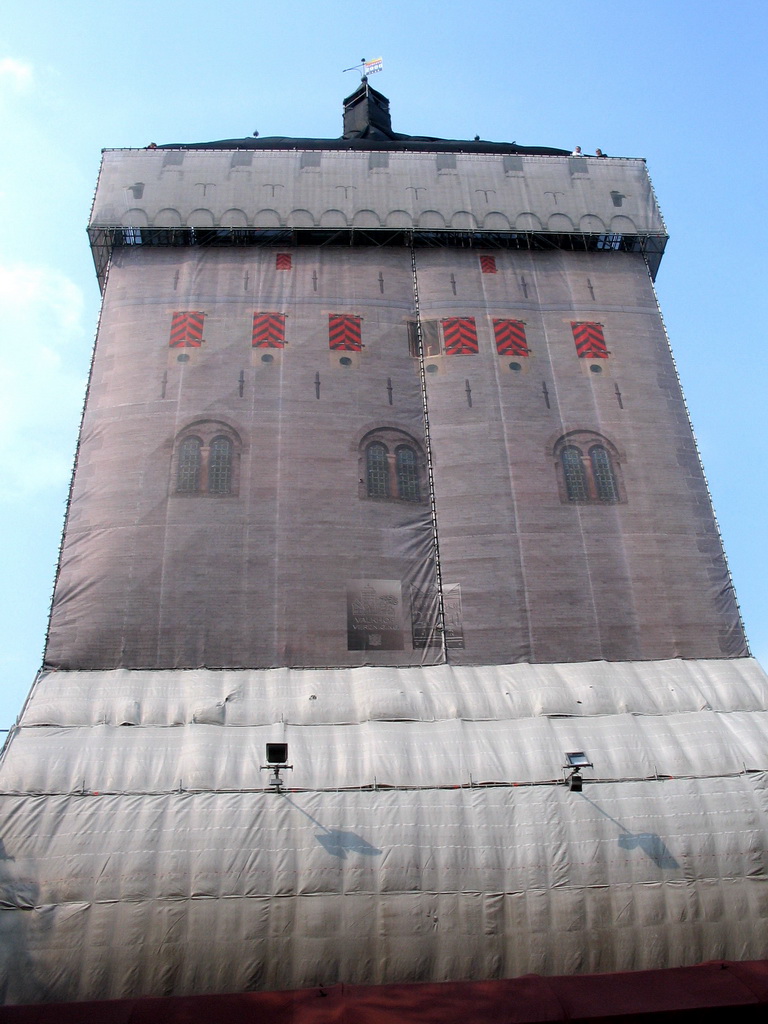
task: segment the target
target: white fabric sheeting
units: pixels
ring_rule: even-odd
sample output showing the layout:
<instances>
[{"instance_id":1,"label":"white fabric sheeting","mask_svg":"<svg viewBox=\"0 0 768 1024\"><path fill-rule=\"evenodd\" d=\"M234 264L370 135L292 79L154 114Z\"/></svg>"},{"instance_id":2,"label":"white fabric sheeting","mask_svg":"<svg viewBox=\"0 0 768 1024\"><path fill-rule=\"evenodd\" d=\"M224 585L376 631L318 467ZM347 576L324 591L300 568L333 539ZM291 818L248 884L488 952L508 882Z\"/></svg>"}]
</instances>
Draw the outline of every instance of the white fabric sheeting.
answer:
<instances>
[{"instance_id":1,"label":"white fabric sheeting","mask_svg":"<svg viewBox=\"0 0 768 1024\"><path fill-rule=\"evenodd\" d=\"M167 794L162 796L2 797L4 858L0 863L6 944L0 975L11 1000L109 998L132 995L298 987L340 981L365 983L638 969L697 962L715 956L738 959L762 957L768 937L768 890L766 886L766 775L728 779L674 780L588 785L580 796L560 787L400 792L297 794Z\"/></svg>"},{"instance_id":2,"label":"white fabric sheeting","mask_svg":"<svg viewBox=\"0 0 768 1024\"><path fill-rule=\"evenodd\" d=\"M339 982L380 983L639 969L764 956L768 941L768 723L765 675L755 662L748 660L464 668L146 672L62 672L42 674L4 754L0 798L0 985L8 1003L298 987ZM288 794L267 792L267 774L261 771L267 740L289 742ZM581 748L595 762L579 795L561 785L564 753Z\"/></svg>"},{"instance_id":3,"label":"white fabric sheeting","mask_svg":"<svg viewBox=\"0 0 768 1024\"><path fill-rule=\"evenodd\" d=\"M280 718L295 724L352 723L371 720L510 719L549 715L587 716L621 714L663 715L709 708L715 711L756 711L768 707L768 678L754 658L610 663L496 665L477 667L442 665L419 668L351 668L327 670L288 669L225 671L202 670L43 672L37 681L24 717L24 725L181 725L192 722L240 726L269 724Z\"/></svg>"},{"instance_id":4,"label":"white fabric sheeting","mask_svg":"<svg viewBox=\"0 0 768 1024\"><path fill-rule=\"evenodd\" d=\"M97 726L90 729L22 729L13 740L13 750L3 769L4 792L65 793L82 790L101 792L161 792L181 788L189 790L253 790L267 787L266 773L262 771L266 742L287 740L293 769L285 773L289 788L316 790L386 786L422 788L479 784L543 783L561 779L566 751L583 750L596 766L585 771L587 778L616 780L670 776L728 775L768 768L768 712L729 716L708 711L665 718L622 715L590 719L532 719L502 722L374 722L360 725L256 726L245 729L200 725L174 729Z\"/></svg>"}]
</instances>

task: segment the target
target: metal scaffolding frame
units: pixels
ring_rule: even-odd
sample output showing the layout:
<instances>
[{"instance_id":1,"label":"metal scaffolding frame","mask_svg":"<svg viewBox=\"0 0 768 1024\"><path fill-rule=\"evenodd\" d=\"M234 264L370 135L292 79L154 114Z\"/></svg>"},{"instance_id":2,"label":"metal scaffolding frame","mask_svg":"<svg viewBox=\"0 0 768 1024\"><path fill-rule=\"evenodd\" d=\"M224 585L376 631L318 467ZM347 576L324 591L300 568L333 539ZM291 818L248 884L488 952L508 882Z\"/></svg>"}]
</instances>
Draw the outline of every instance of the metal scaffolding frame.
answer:
<instances>
[{"instance_id":1,"label":"metal scaffolding frame","mask_svg":"<svg viewBox=\"0 0 768 1024\"><path fill-rule=\"evenodd\" d=\"M641 253L645 256L652 279L656 276L668 237L665 233L634 234L527 231L496 231L437 229L310 228L176 227L108 226L91 226L88 231L99 285L103 289L112 252L117 248L184 246L219 247L274 247L325 246L426 248L471 248L546 251L555 250L597 252L615 251Z\"/></svg>"}]
</instances>

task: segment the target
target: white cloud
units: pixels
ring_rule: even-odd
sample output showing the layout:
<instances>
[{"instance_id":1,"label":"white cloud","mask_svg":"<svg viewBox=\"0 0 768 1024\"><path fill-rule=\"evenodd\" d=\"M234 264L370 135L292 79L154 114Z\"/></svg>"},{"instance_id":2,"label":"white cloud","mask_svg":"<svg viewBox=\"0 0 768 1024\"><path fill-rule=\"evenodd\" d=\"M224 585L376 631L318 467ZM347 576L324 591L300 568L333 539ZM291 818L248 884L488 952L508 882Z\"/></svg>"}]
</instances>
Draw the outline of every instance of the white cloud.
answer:
<instances>
[{"instance_id":1,"label":"white cloud","mask_svg":"<svg viewBox=\"0 0 768 1024\"><path fill-rule=\"evenodd\" d=\"M0 58L0 83L8 86L13 90L19 92L26 90L32 84L34 75L32 66L25 62L10 57Z\"/></svg>"},{"instance_id":2,"label":"white cloud","mask_svg":"<svg viewBox=\"0 0 768 1024\"><path fill-rule=\"evenodd\" d=\"M83 372L85 335L82 325L83 297L79 288L63 274L49 267L24 264L0 264L0 307L3 311L0 327L0 500L23 499L52 487L60 487L70 474L77 424L83 399L85 382Z\"/></svg>"}]
</instances>

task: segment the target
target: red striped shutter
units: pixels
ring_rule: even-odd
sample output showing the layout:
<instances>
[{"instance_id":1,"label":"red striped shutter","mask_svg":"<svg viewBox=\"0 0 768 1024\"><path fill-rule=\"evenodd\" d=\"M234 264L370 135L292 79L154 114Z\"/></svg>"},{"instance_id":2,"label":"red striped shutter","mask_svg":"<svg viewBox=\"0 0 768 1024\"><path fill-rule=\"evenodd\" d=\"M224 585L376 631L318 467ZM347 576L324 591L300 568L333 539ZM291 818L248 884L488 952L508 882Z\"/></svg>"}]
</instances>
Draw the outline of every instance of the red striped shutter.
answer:
<instances>
[{"instance_id":1,"label":"red striped shutter","mask_svg":"<svg viewBox=\"0 0 768 1024\"><path fill-rule=\"evenodd\" d=\"M478 350L478 341L474 317L467 318L451 318L442 320L445 348L446 355L465 354L476 354Z\"/></svg>"},{"instance_id":2,"label":"red striped shutter","mask_svg":"<svg viewBox=\"0 0 768 1024\"><path fill-rule=\"evenodd\" d=\"M201 312L178 311L173 313L169 344L169 347L200 347L203 340L203 329L205 313Z\"/></svg>"},{"instance_id":3,"label":"red striped shutter","mask_svg":"<svg viewBox=\"0 0 768 1024\"><path fill-rule=\"evenodd\" d=\"M270 312L257 312L253 314L252 347L263 348L283 348L285 344L285 314Z\"/></svg>"},{"instance_id":4,"label":"red striped shutter","mask_svg":"<svg viewBox=\"0 0 768 1024\"><path fill-rule=\"evenodd\" d=\"M482 273L487 274L493 274L497 273L496 260L494 256L486 255L480 255L480 265Z\"/></svg>"},{"instance_id":5,"label":"red striped shutter","mask_svg":"<svg viewBox=\"0 0 768 1024\"><path fill-rule=\"evenodd\" d=\"M530 351L527 345L525 326L522 321L505 319L493 319L493 325L498 355L509 356L528 356Z\"/></svg>"},{"instance_id":6,"label":"red striped shutter","mask_svg":"<svg viewBox=\"0 0 768 1024\"><path fill-rule=\"evenodd\" d=\"M329 314L329 346L332 351L361 351L362 347L361 336L361 317L347 314Z\"/></svg>"},{"instance_id":7,"label":"red striped shutter","mask_svg":"<svg viewBox=\"0 0 768 1024\"><path fill-rule=\"evenodd\" d=\"M292 255L288 253L278 253L276 256L276 270L290 271L292 268Z\"/></svg>"},{"instance_id":8,"label":"red striped shutter","mask_svg":"<svg viewBox=\"0 0 768 1024\"><path fill-rule=\"evenodd\" d=\"M592 322L572 322L571 324L578 357L589 359L605 359L609 356L601 324Z\"/></svg>"}]
</instances>

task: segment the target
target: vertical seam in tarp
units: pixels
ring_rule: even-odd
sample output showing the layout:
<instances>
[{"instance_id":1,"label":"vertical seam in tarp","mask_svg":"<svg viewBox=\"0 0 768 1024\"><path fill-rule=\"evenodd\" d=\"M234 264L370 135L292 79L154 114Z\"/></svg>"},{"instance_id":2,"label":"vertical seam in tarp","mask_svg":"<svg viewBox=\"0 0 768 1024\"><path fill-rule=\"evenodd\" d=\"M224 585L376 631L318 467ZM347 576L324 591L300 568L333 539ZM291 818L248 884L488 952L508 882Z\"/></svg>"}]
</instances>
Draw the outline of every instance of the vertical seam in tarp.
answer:
<instances>
[{"instance_id":1,"label":"vertical seam in tarp","mask_svg":"<svg viewBox=\"0 0 768 1024\"><path fill-rule=\"evenodd\" d=\"M425 447L427 463L430 510L433 536L435 571L438 599L438 628L440 632L440 643L444 662L448 661L446 644L445 611L439 545L431 440L429 423L428 404L421 324L420 306L415 248L411 239L410 250L412 269L418 352L419 372L424 422Z\"/></svg>"}]
</instances>

